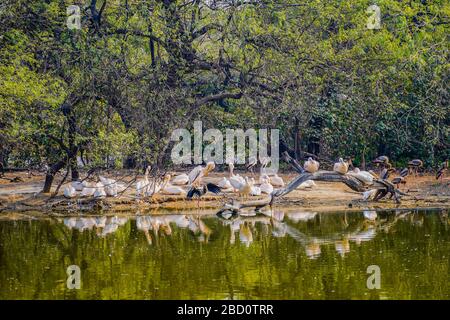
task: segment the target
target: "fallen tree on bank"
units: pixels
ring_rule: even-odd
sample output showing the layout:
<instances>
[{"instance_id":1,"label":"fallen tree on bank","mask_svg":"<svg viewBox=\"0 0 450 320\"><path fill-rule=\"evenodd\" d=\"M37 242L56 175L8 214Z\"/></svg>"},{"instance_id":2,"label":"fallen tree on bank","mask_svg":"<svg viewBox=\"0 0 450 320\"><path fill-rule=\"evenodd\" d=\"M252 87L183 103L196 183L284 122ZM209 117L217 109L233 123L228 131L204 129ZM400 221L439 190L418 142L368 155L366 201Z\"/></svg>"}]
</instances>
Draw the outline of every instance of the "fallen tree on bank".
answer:
<instances>
[{"instance_id":1,"label":"fallen tree on bank","mask_svg":"<svg viewBox=\"0 0 450 320\"><path fill-rule=\"evenodd\" d=\"M272 206L275 200L297 189L305 181L310 180L332 182L340 182L345 184L353 190L359 192L363 192L368 190L368 188L377 190L374 197L374 201L378 201L389 195L389 198L394 198L395 203L400 203L400 197L405 194L396 188L390 181L383 179L374 179L373 184L369 185L366 185L361 181L354 177L349 175L345 175L332 171L318 171L314 173L306 172L302 166L285 151L283 154L283 159L292 166L299 175L292 180L283 188L277 189L265 199L250 201L240 203L233 200L229 203L226 203L219 212L230 211L237 212L244 208L255 207L257 210L268 205Z\"/></svg>"}]
</instances>

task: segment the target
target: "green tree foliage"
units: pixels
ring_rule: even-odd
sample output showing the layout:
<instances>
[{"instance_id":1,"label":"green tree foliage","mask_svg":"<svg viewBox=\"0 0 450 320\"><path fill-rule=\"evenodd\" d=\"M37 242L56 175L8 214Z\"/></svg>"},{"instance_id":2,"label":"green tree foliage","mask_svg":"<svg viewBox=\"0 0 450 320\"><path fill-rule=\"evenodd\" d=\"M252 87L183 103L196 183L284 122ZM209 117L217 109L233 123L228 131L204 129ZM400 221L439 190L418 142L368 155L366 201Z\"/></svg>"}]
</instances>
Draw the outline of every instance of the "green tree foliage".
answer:
<instances>
[{"instance_id":1,"label":"green tree foliage","mask_svg":"<svg viewBox=\"0 0 450 320\"><path fill-rule=\"evenodd\" d=\"M27 165L46 162L56 171L67 165L76 170L75 158L81 155L90 166L138 166L146 162L165 163L170 150L169 138L173 129L192 126L194 120L202 119L208 127L227 128L269 127L281 129L286 140L300 155L302 150L330 158L351 154L359 161L384 153L402 163L411 158L423 158L429 166L449 156L449 73L448 28L450 8L448 1L427 1L402 2L391 0L375 1L381 10L381 29L366 28L369 15L365 10L373 3L366 0L247 1L107 0L64 1L60 0L6 1L0 6L0 159L4 165ZM67 28L67 7L73 3L81 7L81 31Z\"/></svg>"}]
</instances>

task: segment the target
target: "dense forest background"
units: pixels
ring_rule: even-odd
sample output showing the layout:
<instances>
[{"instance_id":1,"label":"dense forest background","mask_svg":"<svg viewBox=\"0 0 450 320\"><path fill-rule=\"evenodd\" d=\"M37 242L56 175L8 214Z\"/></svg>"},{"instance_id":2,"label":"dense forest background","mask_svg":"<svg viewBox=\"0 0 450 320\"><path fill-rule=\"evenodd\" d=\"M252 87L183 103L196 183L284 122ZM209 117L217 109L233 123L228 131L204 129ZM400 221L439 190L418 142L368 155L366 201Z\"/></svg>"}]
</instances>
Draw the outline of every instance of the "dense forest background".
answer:
<instances>
[{"instance_id":1,"label":"dense forest background","mask_svg":"<svg viewBox=\"0 0 450 320\"><path fill-rule=\"evenodd\" d=\"M449 27L450 5L449 1L351 0L256 1L152 0L33 0L2 0L0 6L0 163L5 167L31 167L47 164L53 173L70 166L76 176L77 158L82 159L87 167L140 168L145 163L170 164L170 135L175 128L191 128L195 120L203 120L203 128L278 128L286 142L299 158L306 151L324 159L334 159L339 156L354 156L357 164L384 153L401 165L411 158L421 158L430 168L449 156ZM81 30L69 29L67 9L71 4L81 7ZM381 8L381 29L367 29L367 21L371 14L365 11L374 3Z\"/></svg>"}]
</instances>

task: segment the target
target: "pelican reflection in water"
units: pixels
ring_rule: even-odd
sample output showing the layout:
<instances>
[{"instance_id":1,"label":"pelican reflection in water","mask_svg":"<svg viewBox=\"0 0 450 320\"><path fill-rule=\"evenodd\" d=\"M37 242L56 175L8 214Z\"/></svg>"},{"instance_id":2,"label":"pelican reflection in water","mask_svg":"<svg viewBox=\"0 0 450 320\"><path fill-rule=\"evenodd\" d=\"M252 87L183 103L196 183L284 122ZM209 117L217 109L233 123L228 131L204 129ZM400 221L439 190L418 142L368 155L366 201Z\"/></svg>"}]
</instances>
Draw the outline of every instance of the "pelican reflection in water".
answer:
<instances>
[{"instance_id":1,"label":"pelican reflection in water","mask_svg":"<svg viewBox=\"0 0 450 320\"><path fill-rule=\"evenodd\" d=\"M109 234L113 233L118 230L119 227L125 224L129 219L125 217L118 217L116 216L112 217L108 217L102 216L100 217L76 217L64 218L63 224L70 229L75 229L81 232L87 230L91 230L95 228L98 236L105 236Z\"/></svg>"},{"instance_id":2,"label":"pelican reflection in water","mask_svg":"<svg viewBox=\"0 0 450 320\"><path fill-rule=\"evenodd\" d=\"M324 246L333 246L338 255L345 257L350 253L352 244L359 246L364 242L374 239L379 232L390 232L391 229L399 220L417 227L422 227L424 222L424 216L416 212L401 210L396 210L389 213L378 213L372 210L365 210L360 214L347 217L347 214L342 215L343 219L336 220L333 215L320 215L315 212L299 211L283 213L285 211L269 209L253 215L243 216L242 215L230 220L221 220L222 229L229 228L229 243L235 246L237 238L241 244L249 248L253 243L256 235L264 237L282 238L288 237L299 243L304 249L307 258L316 259L320 257ZM184 214L158 215L136 215L136 228L144 233L149 245L157 244L160 236L172 236L173 228L186 229L197 241L207 243L213 231L208 225L204 217ZM128 217L112 216L99 216L95 217L71 217L57 220L62 222L69 228L83 232L87 230L95 231L98 236L104 237L115 232L128 221ZM325 237L323 230L328 230L327 221L331 222L339 231L327 232ZM447 225L448 221L447 212L440 215L441 221ZM313 230L305 226L309 221L314 221ZM301 229L308 230L305 234Z\"/></svg>"}]
</instances>

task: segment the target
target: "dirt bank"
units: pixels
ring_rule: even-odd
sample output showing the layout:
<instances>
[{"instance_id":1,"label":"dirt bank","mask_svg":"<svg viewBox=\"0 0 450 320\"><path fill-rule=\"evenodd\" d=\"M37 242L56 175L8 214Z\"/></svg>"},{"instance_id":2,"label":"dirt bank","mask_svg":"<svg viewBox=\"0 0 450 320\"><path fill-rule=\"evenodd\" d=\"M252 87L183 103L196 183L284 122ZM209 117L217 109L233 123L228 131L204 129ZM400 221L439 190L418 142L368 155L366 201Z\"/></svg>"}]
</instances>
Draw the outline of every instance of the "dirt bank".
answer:
<instances>
[{"instance_id":1,"label":"dirt bank","mask_svg":"<svg viewBox=\"0 0 450 320\"><path fill-rule=\"evenodd\" d=\"M161 208L178 210L193 209L219 209L228 198L238 198L231 193L225 196L205 195L199 202L186 200L184 196L157 195L150 199L140 200L136 198L132 175L122 177L123 183L130 183L130 187L119 197L96 200L80 197L73 199L67 199L62 196L63 185L56 196L39 193L43 186L44 174L29 175L24 172L7 173L0 181L0 211L6 212L40 211L61 213L82 211L84 212L101 210L106 211L120 212L141 210L143 211ZM401 204L395 204L394 201L388 199L377 202L361 201L362 193L354 192L342 183L324 182L316 182L316 187L304 190L297 190L276 201L276 206L295 206L306 210L323 211L355 210L365 208L381 209L386 208L411 208L450 207L450 196L449 179L447 178L442 182L437 182L433 176L425 175L414 179L410 178L406 186L400 189L408 195L403 197ZM214 173L205 180L211 182L217 182L225 173ZM280 174L286 182L293 178L296 174ZM256 199L265 197L251 197ZM54 186L52 192L56 191Z\"/></svg>"}]
</instances>

